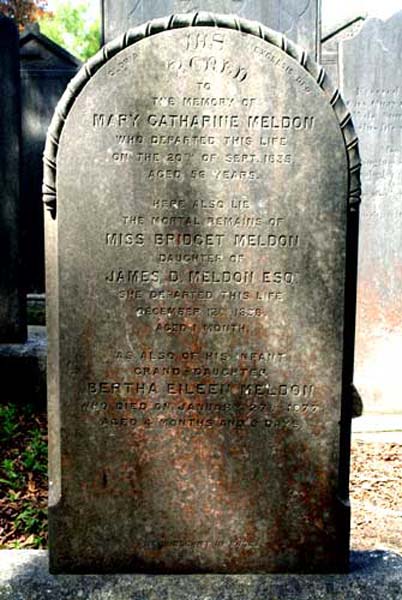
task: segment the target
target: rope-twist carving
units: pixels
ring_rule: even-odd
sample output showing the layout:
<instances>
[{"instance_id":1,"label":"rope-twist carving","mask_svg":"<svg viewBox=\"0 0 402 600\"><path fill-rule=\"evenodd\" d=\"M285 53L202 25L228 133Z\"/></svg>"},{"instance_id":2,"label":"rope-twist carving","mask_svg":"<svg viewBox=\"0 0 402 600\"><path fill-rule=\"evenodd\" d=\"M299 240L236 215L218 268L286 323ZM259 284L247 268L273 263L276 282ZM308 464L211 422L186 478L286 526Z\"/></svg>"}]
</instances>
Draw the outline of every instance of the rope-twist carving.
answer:
<instances>
[{"instance_id":1,"label":"rope-twist carving","mask_svg":"<svg viewBox=\"0 0 402 600\"><path fill-rule=\"evenodd\" d=\"M343 135L348 156L349 172L349 209L355 211L360 202L361 187L360 182L360 162L357 138L351 117L337 89L331 83L324 69L313 60L304 50L281 34L258 23L231 15L224 15L202 12L188 14L180 14L153 20L141 26L133 28L105 46L85 64L71 81L56 108L48 133L44 155L44 168L43 201L55 219L57 205L56 190L57 155L61 133L68 114L78 96L88 81L107 61L126 48L145 38L170 30L191 27L217 27L231 29L255 36L279 48L296 61L313 77L317 84L326 94L339 122Z\"/></svg>"}]
</instances>

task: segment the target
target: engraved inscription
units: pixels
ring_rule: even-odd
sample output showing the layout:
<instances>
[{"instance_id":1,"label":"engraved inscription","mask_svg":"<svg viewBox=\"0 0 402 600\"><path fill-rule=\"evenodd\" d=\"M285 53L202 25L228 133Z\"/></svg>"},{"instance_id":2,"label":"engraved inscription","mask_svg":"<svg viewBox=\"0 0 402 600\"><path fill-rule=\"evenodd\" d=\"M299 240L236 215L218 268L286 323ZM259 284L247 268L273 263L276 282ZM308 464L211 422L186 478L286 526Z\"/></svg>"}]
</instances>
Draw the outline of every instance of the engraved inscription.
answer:
<instances>
[{"instance_id":1,"label":"engraved inscription","mask_svg":"<svg viewBox=\"0 0 402 600\"><path fill-rule=\"evenodd\" d=\"M286 210L280 210L287 197L277 198L269 186L257 205L250 194L253 186L287 171L299 162L302 148L315 135L316 117L307 109L277 110L274 95L244 94L243 87L249 76L249 69L222 55L226 38L224 32L210 33L190 32L184 39L184 55L161 63L168 76L194 77L193 89L186 94L174 93L168 86L151 95L148 107L134 105L128 110L95 110L89 124L105 146L105 158L119 169L133 169L145 187L126 200L148 207L139 214L120 214L100 235L113 261L113 266L101 275L106 289L125 310L136 327L145 327L168 345L172 337L179 336L189 347L199 335L210 341L237 334L249 337L281 314L287 302L294 302L303 279L298 260L310 243ZM240 404L218 401L236 415L233 422L249 424L238 412L257 410L254 403L242 400L262 396L271 398L312 397L315 384L287 382L282 379L284 357L289 357L288 347L279 341L282 335L280 327L273 336L274 344L265 368L256 368L256 355L265 356L265 351L230 353L231 369L218 364L210 373L199 351L182 366L171 366L168 351L149 351L159 355L158 367L140 366L137 354L130 351L130 346L115 351L123 363L135 361L135 372L149 377L173 374L177 381L161 385L143 380L133 383L128 411L137 410L139 398L150 399L156 395L156 404L172 414L162 423L170 427L192 426L194 422L175 418L178 408L167 401L170 396L200 398L190 409L203 412L201 397L217 396L223 399L234 395ZM277 50L257 45L253 52L309 94L309 89L293 66ZM290 421L285 415L290 411L312 419L317 412L307 409L298 411L283 401L270 415L270 420L253 419L254 426L288 428ZM182 192L179 185L199 181L223 186L234 185L232 193L213 195ZM140 426L141 417L113 417L117 404L102 404L108 414L103 424L115 427ZM158 194L148 203L145 190L154 183L174 186L175 194ZM112 395L124 391L124 384L92 384L91 392ZM147 252L147 268L139 268L132 265L131 253L143 249ZM222 94L221 76L234 79L241 93ZM199 422L198 426L218 427L216 419ZM155 410L151 402L142 407L144 415ZM155 421L146 416L149 431L155 426ZM244 384L243 379L258 379L254 384ZM232 385L226 382L227 376L239 381ZM135 60L127 57L125 65ZM210 376L214 382L203 383Z\"/></svg>"},{"instance_id":2,"label":"engraved inscription","mask_svg":"<svg viewBox=\"0 0 402 600\"><path fill-rule=\"evenodd\" d=\"M295 58L263 39L228 28L196 27L157 32L112 55L93 75L72 104L64 125L57 157L58 228L55 288L60 297L52 310L59 328L55 361L60 367L61 462L63 473L52 512L74 511L74 518L57 520L72 549L81 544L73 529L90 506L85 542L94 561L115 547L119 565L157 565L169 572L179 563L181 571L241 568L242 573L271 568L297 547L293 566L301 561L297 557L329 545L338 513L336 497L344 325L343 317L348 176L348 161L342 132L327 93ZM109 520L100 528L100 516L110 509L127 524L124 533ZM288 543L282 524L295 513L297 542ZM278 499L288 508L285 520Z\"/></svg>"}]
</instances>

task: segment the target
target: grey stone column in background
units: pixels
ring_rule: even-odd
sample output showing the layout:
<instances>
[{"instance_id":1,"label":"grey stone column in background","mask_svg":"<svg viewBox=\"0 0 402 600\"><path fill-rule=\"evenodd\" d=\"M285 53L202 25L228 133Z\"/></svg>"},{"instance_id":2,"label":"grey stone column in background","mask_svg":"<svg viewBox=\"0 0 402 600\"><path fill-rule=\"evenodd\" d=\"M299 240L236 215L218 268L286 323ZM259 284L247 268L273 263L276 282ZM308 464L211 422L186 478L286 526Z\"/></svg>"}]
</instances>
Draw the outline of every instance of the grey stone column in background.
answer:
<instances>
[{"instance_id":1,"label":"grey stone column in background","mask_svg":"<svg viewBox=\"0 0 402 600\"><path fill-rule=\"evenodd\" d=\"M0 97L1 101L0 120L0 304L0 342L23 342L26 338L26 324L24 298L20 283L20 264L21 260L20 239L20 197L19 188L20 166L20 93L19 70L19 51L18 34L15 24L9 19L0 14Z\"/></svg>"},{"instance_id":2,"label":"grey stone column in background","mask_svg":"<svg viewBox=\"0 0 402 600\"><path fill-rule=\"evenodd\" d=\"M258 21L271 28L279 31L308 50L315 59L319 59L320 24L320 0L155 0L151 2L147 0L101 0L103 19L103 38L105 44L131 27L136 26L148 20L175 13L186 13L196 11L204 11L220 13L233 13L245 18Z\"/></svg>"},{"instance_id":3,"label":"grey stone column in background","mask_svg":"<svg viewBox=\"0 0 402 600\"><path fill-rule=\"evenodd\" d=\"M321 63L330 77L333 84L339 87L339 44L343 41L357 35L364 23L366 17L360 15L346 21L327 31L323 30L321 42Z\"/></svg>"}]
</instances>

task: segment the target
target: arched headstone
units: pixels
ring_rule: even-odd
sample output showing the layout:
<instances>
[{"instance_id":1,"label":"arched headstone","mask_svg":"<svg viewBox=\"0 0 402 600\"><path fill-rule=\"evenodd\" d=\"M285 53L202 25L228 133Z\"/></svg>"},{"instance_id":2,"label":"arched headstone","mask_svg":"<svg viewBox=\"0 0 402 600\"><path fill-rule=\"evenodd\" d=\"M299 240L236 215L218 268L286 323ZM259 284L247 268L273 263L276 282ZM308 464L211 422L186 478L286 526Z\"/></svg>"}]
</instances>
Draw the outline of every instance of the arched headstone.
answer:
<instances>
[{"instance_id":1,"label":"arched headstone","mask_svg":"<svg viewBox=\"0 0 402 600\"><path fill-rule=\"evenodd\" d=\"M349 515L347 496L350 414L348 391L353 373L354 287L359 185L359 156L351 119L337 91L328 84L324 71L281 34L238 18L203 13L153 21L110 44L79 72L58 108L47 140L45 182L49 348L50 444L50 553L53 572L202 572L327 571L347 568Z\"/></svg>"}]
</instances>

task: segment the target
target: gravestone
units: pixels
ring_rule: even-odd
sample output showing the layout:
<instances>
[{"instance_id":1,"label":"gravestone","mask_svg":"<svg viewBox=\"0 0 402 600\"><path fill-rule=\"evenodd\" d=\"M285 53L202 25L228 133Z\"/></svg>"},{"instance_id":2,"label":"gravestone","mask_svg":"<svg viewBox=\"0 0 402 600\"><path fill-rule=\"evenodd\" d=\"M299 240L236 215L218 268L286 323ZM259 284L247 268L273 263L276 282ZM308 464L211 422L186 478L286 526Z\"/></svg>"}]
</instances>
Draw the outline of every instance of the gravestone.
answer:
<instances>
[{"instance_id":1,"label":"gravestone","mask_svg":"<svg viewBox=\"0 0 402 600\"><path fill-rule=\"evenodd\" d=\"M21 196L24 209L24 246L25 250L24 273L25 287L29 293L44 292L44 233L42 200L43 156L47 131L56 106L65 90L68 83L79 69L81 62L46 36L40 33L39 25L35 24L26 27L20 38L20 61L22 108Z\"/></svg>"},{"instance_id":2,"label":"gravestone","mask_svg":"<svg viewBox=\"0 0 402 600\"><path fill-rule=\"evenodd\" d=\"M368 19L357 36L341 44L341 82L343 92L355 117L357 131L361 142L363 203L359 263L356 353L356 384L363 398L365 409L371 412L400 412L400 393L399 367L402 350L402 214L401 198L402 188L402 85L401 46L402 10L386 22L375 19Z\"/></svg>"},{"instance_id":3,"label":"gravestone","mask_svg":"<svg viewBox=\"0 0 402 600\"><path fill-rule=\"evenodd\" d=\"M141 24L150 19L176 13L189 13L195 11L209 11L227 14L236 14L241 17L258 21L285 34L288 38L299 44L309 51L317 60L319 56L320 33L321 25L320 0L154 0L150 2L146 0L122 0L118 2L111 0L102 0L102 6L103 39L105 43L110 41L130 28Z\"/></svg>"},{"instance_id":4,"label":"gravestone","mask_svg":"<svg viewBox=\"0 0 402 600\"><path fill-rule=\"evenodd\" d=\"M18 49L18 32L13 22L8 18L0 14L0 100L1 104L0 117L0 188L1 192L0 209L0 343L24 342L26 338L26 324L24 296L21 281L20 208L19 180L20 166L20 91Z\"/></svg>"},{"instance_id":5,"label":"gravestone","mask_svg":"<svg viewBox=\"0 0 402 600\"><path fill-rule=\"evenodd\" d=\"M154 21L131 31L94 57L73 81L59 105L47 138L45 180L49 360L50 478L50 559L52 572L323 572L346 569L348 557L348 467L350 424L349 390L353 374L354 287L359 193L359 161L353 125L338 92L329 85L323 70L280 34L247 21L202 13Z\"/></svg>"},{"instance_id":6,"label":"gravestone","mask_svg":"<svg viewBox=\"0 0 402 600\"><path fill-rule=\"evenodd\" d=\"M323 30L323 35L321 41L321 63L335 85L339 86L339 45L341 41L348 39L357 35L363 24L366 17L364 16L356 16L356 17L340 24L328 31Z\"/></svg>"}]
</instances>

